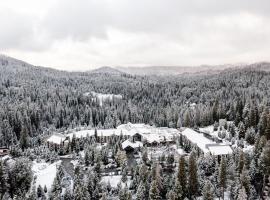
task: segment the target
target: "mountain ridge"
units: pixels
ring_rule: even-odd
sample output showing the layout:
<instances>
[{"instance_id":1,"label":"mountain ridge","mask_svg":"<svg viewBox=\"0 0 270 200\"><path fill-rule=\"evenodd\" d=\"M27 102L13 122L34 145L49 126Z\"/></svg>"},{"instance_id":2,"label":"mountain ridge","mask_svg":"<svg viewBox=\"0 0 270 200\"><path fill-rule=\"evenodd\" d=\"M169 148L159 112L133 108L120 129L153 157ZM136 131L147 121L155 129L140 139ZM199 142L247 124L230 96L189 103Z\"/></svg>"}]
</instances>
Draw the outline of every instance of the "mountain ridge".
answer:
<instances>
[{"instance_id":1,"label":"mountain ridge","mask_svg":"<svg viewBox=\"0 0 270 200\"><path fill-rule=\"evenodd\" d=\"M104 66L96 69L94 69L90 71L89 72L93 74L101 74L99 73L106 74L119 74L117 75L122 74L123 74L125 73L115 68L107 66Z\"/></svg>"},{"instance_id":2,"label":"mountain ridge","mask_svg":"<svg viewBox=\"0 0 270 200\"><path fill-rule=\"evenodd\" d=\"M270 62L260 62L249 64L237 64L215 65L188 66L160 66L138 67L123 67L119 66L117 67L105 66L91 70L83 72L84 73L97 74L110 74L119 75L126 74L144 76L156 76L187 75L185 74L192 75L208 75L220 73L221 71L228 70L247 69L251 70L264 71L270 71ZM59 70L52 68L41 66L36 66L26 62L6 55L0 54L0 66L11 66L19 70L23 70L31 68L38 70L47 70L45 71L51 70L56 72L79 73L77 72L70 72L63 70Z\"/></svg>"}]
</instances>

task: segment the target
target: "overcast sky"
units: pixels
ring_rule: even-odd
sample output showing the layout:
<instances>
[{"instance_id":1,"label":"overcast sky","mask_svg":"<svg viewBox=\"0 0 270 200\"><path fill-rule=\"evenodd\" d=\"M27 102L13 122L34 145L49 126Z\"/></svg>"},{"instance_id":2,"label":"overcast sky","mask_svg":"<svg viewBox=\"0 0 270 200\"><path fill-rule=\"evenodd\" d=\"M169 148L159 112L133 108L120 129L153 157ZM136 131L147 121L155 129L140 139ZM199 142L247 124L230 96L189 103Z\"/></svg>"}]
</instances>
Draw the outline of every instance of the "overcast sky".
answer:
<instances>
[{"instance_id":1,"label":"overcast sky","mask_svg":"<svg viewBox=\"0 0 270 200\"><path fill-rule=\"evenodd\" d=\"M260 61L270 61L270 0L264 0L42 0L0 0L0 53L24 60L32 64L68 70L87 70L103 66L167 66L171 65L178 66L209 64L248 63Z\"/></svg>"}]
</instances>

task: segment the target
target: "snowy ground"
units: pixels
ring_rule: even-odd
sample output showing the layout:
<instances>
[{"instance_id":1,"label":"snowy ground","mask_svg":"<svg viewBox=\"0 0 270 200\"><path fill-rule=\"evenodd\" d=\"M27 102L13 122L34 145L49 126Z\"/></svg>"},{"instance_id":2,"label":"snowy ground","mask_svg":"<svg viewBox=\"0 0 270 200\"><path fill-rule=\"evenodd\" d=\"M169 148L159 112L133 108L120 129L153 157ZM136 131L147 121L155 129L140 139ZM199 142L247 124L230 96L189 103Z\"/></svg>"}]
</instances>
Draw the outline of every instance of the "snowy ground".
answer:
<instances>
[{"instance_id":1,"label":"snowy ground","mask_svg":"<svg viewBox=\"0 0 270 200\"><path fill-rule=\"evenodd\" d=\"M106 184L110 183L111 187L116 188L117 188L117 185L121 182L123 188L124 187L125 187L126 184L121 181L121 178L123 176L119 175L113 175L111 176L103 176L101 180L101 183ZM126 182L128 187L130 186L131 180L130 182L130 177L129 176L127 182Z\"/></svg>"},{"instance_id":2,"label":"snowy ground","mask_svg":"<svg viewBox=\"0 0 270 200\"><path fill-rule=\"evenodd\" d=\"M46 184L46 186L49 192L50 190L52 185L55 177L56 177L56 174L57 166L60 165L61 161L58 161L54 163L50 164L43 162L37 163L35 160L33 163L32 170L34 174L35 177L36 175L36 181L35 183L37 188L40 184L43 188Z\"/></svg>"}]
</instances>

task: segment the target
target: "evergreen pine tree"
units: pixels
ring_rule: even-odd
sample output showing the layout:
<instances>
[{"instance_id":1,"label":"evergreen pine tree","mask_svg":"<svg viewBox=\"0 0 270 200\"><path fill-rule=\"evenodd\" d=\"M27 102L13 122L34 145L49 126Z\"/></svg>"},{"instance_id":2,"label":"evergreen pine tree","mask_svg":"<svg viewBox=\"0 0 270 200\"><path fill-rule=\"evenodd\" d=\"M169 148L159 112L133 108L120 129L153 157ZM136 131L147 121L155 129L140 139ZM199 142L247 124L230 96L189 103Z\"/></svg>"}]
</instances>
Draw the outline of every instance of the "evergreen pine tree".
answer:
<instances>
[{"instance_id":1,"label":"evergreen pine tree","mask_svg":"<svg viewBox=\"0 0 270 200\"><path fill-rule=\"evenodd\" d=\"M29 147L29 136L27 132L27 130L25 126L24 125L21 132L20 143L20 147L21 147L23 151L27 148Z\"/></svg>"},{"instance_id":2,"label":"evergreen pine tree","mask_svg":"<svg viewBox=\"0 0 270 200\"><path fill-rule=\"evenodd\" d=\"M187 127L191 127L191 118L189 109L187 109L184 114L184 126Z\"/></svg>"},{"instance_id":3,"label":"evergreen pine tree","mask_svg":"<svg viewBox=\"0 0 270 200\"><path fill-rule=\"evenodd\" d=\"M188 172L189 178L188 176L189 192L189 196L192 197L197 196L198 192L198 181L197 168L195 152L193 151L192 151L189 157L189 167Z\"/></svg>"},{"instance_id":4,"label":"evergreen pine tree","mask_svg":"<svg viewBox=\"0 0 270 200\"><path fill-rule=\"evenodd\" d=\"M6 180L4 172L4 166L2 161L0 158L0 198L1 200L4 194L5 194L6 188Z\"/></svg>"},{"instance_id":5,"label":"evergreen pine tree","mask_svg":"<svg viewBox=\"0 0 270 200\"><path fill-rule=\"evenodd\" d=\"M6 191L3 195L2 200L11 200L12 199L9 193L7 192ZM14 198L13 197L13 199L14 199Z\"/></svg>"},{"instance_id":6,"label":"evergreen pine tree","mask_svg":"<svg viewBox=\"0 0 270 200\"><path fill-rule=\"evenodd\" d=\"M238 170L241 175L242 171L242 170L244 166L245 160L244 152L242 151L240 151L240 154L238 164Z\"/></svg>"},{"instance_id":7,"label":"evergreen pine tree","mask_svg":"<svg viewBox=\"0 0 270 200\"><path fill-rule=\"evenodd\" d=\"M260 157L260 163L259 161L262 171L263 169L263 173L267 176L269 176L270 174L270 141L268 141L265 147L264 147Z\"/></svg>"},{"instance_id":8,"label":"evergreen pine tree","mask_svg":"<svg viewBox=\"0 0 270 200\"><path fill-rule=\"evenodd\" d=\"M185 160L184 156L181 156L179 160L179 164L177 176L178 181L179 181L182 188L183 193L184 197L187 191L187 179L186 175Z\"/></svg>"},{"instance_id":9,"label":"evergreen pine tree","mask_svg":"<svg viewBox=\"0 0 270 200\"><path fill-rule=\"evenodd\" d=\"M76 184L74 188L74 190L73 194L74 200L81 200L83 197L82 188L81 184Z\"/></svg>"},{"instance_id":10,"label":"evergreen pine tree","mask_svg":"<svg viewBox=\"0 0 270 200\"><path fill-rule=\"evenodd\" d=\"M161 199L160 194L160 192L158 188L158 184L157 184L156 180L153 180L150 187L149 194L149 200L159 200Z\"/></svg>"},{"instance_id":11,"label":"evergreen pine tree","mask_svg":"<svg viewBox=\"0 0 270 200\"><path fill-rule=\"evenodd\" d=\"M180 180L176 180L174 189L175 197L176 200L180 200L184 199L184 195L182 187L180 182L178 181Z\"/></svg>"},{"instance_id":12,"label":"evergreen pine tree","mask_svg":"<svg viewBox=\"0 0 270 200\"><path fill-rule=\"evenodd\" d=\"M84 156L85 161L85 165L88 166L89 166L90 162L90 157L88 149L86 149L85 152L85 158Z\"/></svg>"},{"instance_id":13,"label":"evergreen pine tree","mask_svg":"<svg viewBox=\"0 0 270 200\"><path fill-rule=\"evenodd\" d=\"M240 176L241 185L244 187L247 195L248 197L250 194L251 188L251 184L250 179L249 172L246 168L246 167L245 165L242 171L242 174Z\"/></svg>"},{"instance_id":14,"label":"evergreen pine tree","mask_svg":"<svg viewBox=\"0 0 270 200\"><path fill-rule=\"evenodd\" d=\"M215 120L214 127L214 131L217 131L219 126L219 125Z\"/></svg>"},{"instance_id":15,"label":"evergreen pine tree","mask_svg":"<svg viewBox=\"0 0 270 200\"><path fill-rule=\"evenodd\" d=\"M63 200L73 200L74 198L74 197L70 190L66 190L66 191L63 197Z\"/></svg>"},{"instance_id":16,"label":"evergreen pine tree","mask_svg":"<svg viewBox=\"0 0 270 200\"><path fill-rule=\"evenodd\" d=\"M236 132L235 129L236 128L234 124L232 124L229 129L230 134L231 132L232 137L235 137Z\"/></svg>"},{"instance_id":17,"label":"evergreen pine tree","mask_svg":"<svg viewBox=\"0 0 270 200\"><path fill-rule=\"evenodd\" d=\"M96 187L93 193L92 198L94 200L99 200L99 191L98 187Z\"/></svg>"},{"instance_id":18,"label":"evergreen pine tree","mask_svg":"<svg viewBox=\"0 0 270 200\"><path fill-rule=\"evenodd\" d=\"M230 193L231 199L236 199L238 195L239 191L241 187L241 184L238 176L234 176L236 177L233 177L233 181L230 189Z\"/></svg>"},{"instance_id":19,"label":"evergreen pine tree","mask_svg":"<svg viewBox=\"0 0 270 200\"><path fill-rule=\"evenodd\" d=\"M7 181L9 191L8 191L11 197L12 198L21 196L23 193L23 195L30 190L32 179L32 175L31 164L29 160L24 158L17 158L15 162L11 165L10 165L8 170L7 177L8 183Z\"/></svg>"},{"instance_id":20,"label":"evergreen pine tree","mask_svg":"<svg viewBox=\"0 0 270 200\"><path fill-rule=\"evenodd\" d=\"M238 126L238 138L240 139L245 138L245 127L243 122L240 122Z\"/></svg>"},{"instance_id":21,"label":"evergreen pine tree","mask_svg":"<svg viewBox=\"0 0 270 200\"><path fill-rule=\"evenodd\" d=\"M144 164L142 164L139 170L139 179L144 182L146 182L149 174L148 171L147 166Z\"/></svg>"},{"instance_id":22,"label":"evergreen pine tree","mask_svg":"<svg viewBox=\"0 0 270 200\"><path fill-rule=\"evenodd\" d=\"M70 147L72 152L74 152L74 151L76 147L76 137L74 133L72 136L71 143Z\"/></svg>"},{"instance_id":23,"label":"evergreen pine tree","mask_svg":"<svg viewBox=\"0 0 270 200\"><path fill-rule=\"evenodd\" d=\"M97 142L98 138L98 135L96 127L94 131L94 136Z\"/></svg>"},{"instance_id":24,"label":"evergreen pine tree","mask_svg":"<svg viewBox=\"0 0 270 200\"><path fill-rule=\"evenodd\" d=\"M253 145L255 143L255 139L256 135L254 128L249 128L246 133L245 138L245 139L249 144Z\"/></svg>"},{"instance_id":25,"label":"evergreen pine tree","mask_svg":"<svg viewBox=\"0 0 270 200\"><path fill-rule=\"evenodd\" d=\"M38 198L36 189L35 184L32 188L31 192L28 198L26 199L29 200L36 200ZM14 197L15 199L17 198L15 197Z\"/></svg>"},{"instance_id":26,"label":"evergreen pine tree","mask_svg":"<svg viewBox=\"0 0 270 200\"><path fill-rule=\"evenodd\" d=\"M247 200L248 199L247 196L246 192L244 187L242 187L239 191L238 195L237 200Z\"/></svg>"},{"instance_id":27,"label":"evergreen pine tree","mask_svg":"<svg viewBox=\"0 0 270 200\"><path fill-rule=\"evenodd\" d=\"M208 181L206 181L204 185L203 192L203 200L214 200L213 189L210 182Z\"/></svg>"},{"instance_id":28,"label":"evergreen pine tree","mask_svg":"<svg viewBox=\"0 0 270 200\"><path fill-rule=\"evenodd\" d=\"M43 188L42 188L40 184L37 189L37 197L40 198L41 198L45 196Z\"/></svg>"},{"instance_id":29,"label":"evergreen pine tree","mask_svg":"<svg viewBox=\"0 0 270 200\"><path fill-rule=\"evenodd\" d=\"M147 191L146 193L145 183L142 181L141 181L138 187L136 194L136 199L139 200L145 200L146 199L146 195Z\"/></svg>"},{"instance_id":30,"label":"evergreen pine tree","mask_svg":"<svg viewBox=\"0 0 270 200\"><path fill-rule=\"evenodd\" d=\"M131 195L129 191L128 190L127 186L123 187L125 188L120 188L119 195L118 193L119 200L131 200Z\"/></svg>"},{"instance_id":31,"label":"evergreen pine tree","mask_svg":"<svg viewBox=\"0 0 270 200\"><path fill-rule=\"evenodd\" d=\"M255 159L253 158L250 164L249 173L250 179L252 184L255 184L256 175L258 172L258 171Z\"/></svg>"},{"instance_id":32,"label":"evergreen pine tree","mask_svg":"<svg viewBox=\"0 0 270 200\"><path fill-rule=\"evenodd\" d=\"M213 114L213 119L214 121L218 121L219 119L218 111L219 103L217 99L216 99L213 106L212 113L213 113L212 116Z\"/></svg>"},{"instance_id":33,"label":"evergreen pine tree","mask_svg":"<svg viewBox=\"0 0 270 200\"><path fill-rule=\"evenodd\" d=\"M166 195L166 199L169 200L176 200L176 195L174 191L172 190L170 190Z\"/></svg>"},{"instance_id":34,"label":"evergreen pine tree","mask_svg":"<svg viewBox=\"0 0 270 200\"><path fill-rule=\"evenodd\" d=\"M47 186L45 184L44 189L44 193L47 193Z\"/></svg>"},{"instance_id":35,"label":"evergreen pine tree","mask_svg":"<svg viewBox=\"0 0 270 200\"><path fill-rule=\"evenodd\" d=\"M265 135L267 140L270 140L270 114L268 114L267 118L267 122L264 135Z\"/></svg>"},{"instance_id":36,"label":"evergreen pine tree","mask_svg":"<svg viewBox=\"0 0 270 200\"><path fill-rule=\"evenodd\" d=\"M250 109L249 112L249 124L250 122L249 127L253 127L255 128L257 124L257 115L254 103L251 103Z\"/></svg>"},{"instance_id":37,"label":"evergreen pine tree","mask_svg":"<svg viewBox=\"0 0 270 200\"><path fill-rule=\"evenodd\" d=\"M122 172L122 174L121 181L124 183L128 182L127 181L127 170L125 166Z\"/></svg>"},{"instance_id":38,"label":"evergreen pine tree","mask_svg":"<svg viewBox=\"0 0 270 200\"><path fill-rule=\"evenodd\" d=\"M222 156L219 170L219 184L221 188L222 193L222 197L224 200L224 191L226 187L227 177L226 164L224 156Z\"/></svg>"},{"instance_id":39,"label":"evergreen pine tree","mask_svg":"<svg viewBox=\"0 0 270 200\"><path fill-rule=\"evenodd\" d=\"M65 154L64 146L62 140L60 141L59 150L59 154L60 156Z\"/></svg>"},{"instance_id":40,"label":"evergreen pine tree","mask_svg":"<svg viewBox=\"0 0 270 200\"><path fill-rule=\"evenodd\" d=\"M261 136L264 135L265 135L265 131L267 124L268 109L264 108L263 112L261 113L260 118L258 125L258 129Z\"/></svg>"},{"instance_id":41,"label":"evergreen pine tree","mask_svg":"<svg viewBox=\"0 0 270 200\"><path fill-rule=\"evenodd\" d=\"M107 199L107 194L105 193L103 193L101 199L99 200L107 200L108 198Z\"/></svg>"},{"instance_id":42,"label":"evergreen pine tree","mask_svg":"<svg viewBox=\"0 0 270 200\"><path fill-rule=\"evenodd\" d=\"M59 199L61 195L62 188L61 187L61 176L59 170L59 168L58 168L56 176L53 182L53 183L49 197L50 200Z\"/></svg>"}]
</instances>

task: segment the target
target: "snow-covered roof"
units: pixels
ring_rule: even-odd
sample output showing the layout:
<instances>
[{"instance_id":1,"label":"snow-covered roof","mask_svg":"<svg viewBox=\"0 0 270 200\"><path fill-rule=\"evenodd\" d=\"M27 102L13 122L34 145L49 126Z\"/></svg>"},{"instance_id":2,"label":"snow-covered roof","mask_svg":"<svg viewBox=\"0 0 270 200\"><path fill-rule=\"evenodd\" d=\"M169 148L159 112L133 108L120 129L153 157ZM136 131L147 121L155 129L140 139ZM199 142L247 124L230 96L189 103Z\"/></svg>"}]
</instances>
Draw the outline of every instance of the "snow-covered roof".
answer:
<instances>
[{"instance_id":1,"label":"snow-covered roof","mask_svg":"<svg viewBox=\"0 0 270 200\"><path fill-rule=\"evenodd\" d=\"M197 145L204 153L209 153L209 152L213 155L223 155L230 154L233 152L231 147L230 146L223 143L220 144L213 141L207 138L201 133L199 133L189 128L186 128L182 133L182 135L186 136L189 141Z\"/></svg>"},{"instance_id":2,"label":"snow-covered roof","mask_svg":"<svg viewBox=\"0 0 270 200\"><path fill-rule=\"evenodd\" d=\"M97 134L98 136L102 136L123 135L132 136L137 133L141 134L142 136L149 137L149 140L153 139L153 137L156 139L160 137L166 137L167 140L172 140L174 136L178 135L180 132L176 129L164 127L159 128L152 126L144 124L136 124L129 123L120 125L115 129L97 129ZM85 130L77 131L73 133L69 133L68 135L71 139L74 134L78 138L82 137L86 137L87 135L92 136L93 136L95 132L94 128L90 130Z\"/></svg>"},{"instance_id":3,"label":"snow-covered roof","mask_svg":"<svg viewBox=\"0 0 270 200\"><path fill-rule=\"evenodd\" d=\"M0 161L4 162L10 166L15 164L15 160L9 155L4 155L6 156L0 157Z\"/></svg>"},{"instance_id":4,"label":"snow-covered roof","mask_svg":"<svg viewBox=\"0 0 270 200\"><path fill-rule=\"evenodd\" d=\"M126 124L122 124L117 127L117 130L125 130L131 132L132 134L139 133L149 133L155 129L156 127L140 123L136 124L128 123Z\"/></svg>"},{"instance_id":5,"label":"snow-covered roof","mask_svg":"<svg viewBox=\"0 0 270 200\"><path fill-rule=\"evenodd\" d=\"M182 133L182 135L186 136L188 140L189 140L193 143L197 145L204 153L208 153L209 151L206 147L206 145L211 144L216 144L215 142L205 137L204 136L204 135L193 130L189 128L186 128Z\"/></svg>"},{"instance_id":6,"label":"snow-covered roof","mask_svg":"<svg viewBox=\"0 0 270 200\"><path fill-rule=\"evenodd\" d=\"M3 161L9 159L11 157L8 155L4 155L6 156L0 157L0 159Z\"/></svg>"},{"instance_id":7,"label":"snow-covered roof","mask_svg":"<svg viewBox=\"0 0 270 200\"><path fill-rule=\"evenodd\" d=\"M216 144L218 145L209 145L208 148L211 154L214 155L223 155L232 154L233 152L232 148L228 145L220 145Z\"/></svg>"},{"instance_id":8,"label":"snow-covered roof","mask_svg":"<svg viewBox=\"0 0 270 200\"><path fill-rule=\"evenodd\" d=\"M87 137L87 134L89 136L93 136L94 135L94 131L96 130L79 130L81 131L77 131L73 133L69 133L67 136L71 138L73 137L74 134L76 138Z\"/></svg>"},{"instance_id":9,"label":"snow-covered roof","mask_svg":"<svg viewBox=\"0 0 270 200\"><path fill-rule=\"evenodd\" d=\"M127 131L128 130L112 129L97 129L97 136L102 137L106 137L114 135L120 136L121 135L131 135L131 132ZM92 136L95 134L95 130L93 129L89 130L83 130L77 131L73 133L69 133L67 136L71 138L72 138L74 134L76 138L87 137L87 135Z\"/></svg>"},{"instance_id":10,"label":"snow-covered roof","mask_svg":"<svg viewBox=\"0 0 270 200\"><path fill-rule=\"evenodd\" d=\"M165 140L168 141L172 141L180 132L176 129L164 127L157 128L157 127L144 124L136 124L129 123L120 125L115 129L97 129L97 136L100 137L108 137L114 135L121 136L119 135L128 136L132 136L137 133L141 135L146 141L150 143L155 142L160 142ZM74 134L76 138L83 138L88 136L86 135L93 136L95 133L95 129L90 129L92 130L82 130L73 132L66 135L67 137L72 138ZM61 134L55 134L48 138L47 141L52 142L56 144L60 144L60 142L65 140L65 135Z\"/></svg>"},{"instance_id":11,"label":"snow-covered roof","mask_svg":"<svg viewBox=\"0 0 270 200\"><path fill-rule=\"evenodd\" d=\"M126 124L122 124L116 128L124 131L124 130L130 133L131 137L132 136L135 134L140 134L143 138L145 140L149 143L158 142L158 143L164 141L164 140L168 141L172 141L180 132L177 129L165 127L157 127L144 124L136 124L128 123Z\"/></svg>"},{"instance_id":12,"label":"snow-covered roof","mask_svg":"<svg viewBox=\"0 0 270 200\"><path fill-rule=\"evenodd\" d=\"M62 141L63 142L66 138L66 136L63 136L65 135L59 133L56 133L52 135L47 139L47 143L48 142L60 145Z\"/></svg>"},{"instance_id":13,"label":"snow-covered roof","mask_svg":"<svg viewBox=\"0 0 270 200\"><path fill-rule=\"evenodd\" d=\"M175 150L177 151L176 152L180 155L186 154L185 153L185 151L183 149L179 148Z\"/></svg>"},{"instance_id":14,"label":"snow-covered roof","mask_svg":"<svg viewBox=\"0 0 270 200\"><path fill-rule=\"evenodd\" d=\"M128 147L132 147L133 149L138 148L143 146L143 143L138 141L134 142L132 142L128 140L124 141L122 144L122 148L124 149Z\"/></svg>"},{"instance_id":15,"label":"snow-covered roof","mask_svg":"<svg viewBox=\"0 0 270 200\"><path fill-rule=\"evenodd\" d=\"M159 135L155 133L153 134L143 134L142 137L143 135L143 140L147 141L146 142L151 144L152 143L159 143L166 140L166 137L162 135Z\"/></svg>"},{"instance_id":16,"label":"snow-covered roof","mask_svg":"<svg viewBox=\"0 0 270 200\"><path fill-rule=\"evenodd\" d=\"M153 143L168 142L173 141L176 136L177 136L176 134L166 133L165 134L159 133L146 133L144 134L139 134L142 136L142 140L146 141L148 143Z\"/></svg>"}]
</instances>

